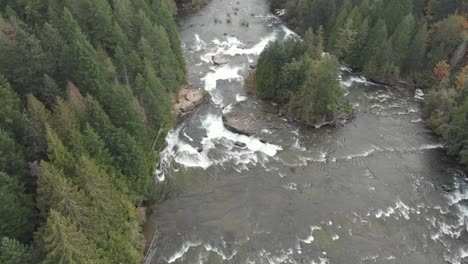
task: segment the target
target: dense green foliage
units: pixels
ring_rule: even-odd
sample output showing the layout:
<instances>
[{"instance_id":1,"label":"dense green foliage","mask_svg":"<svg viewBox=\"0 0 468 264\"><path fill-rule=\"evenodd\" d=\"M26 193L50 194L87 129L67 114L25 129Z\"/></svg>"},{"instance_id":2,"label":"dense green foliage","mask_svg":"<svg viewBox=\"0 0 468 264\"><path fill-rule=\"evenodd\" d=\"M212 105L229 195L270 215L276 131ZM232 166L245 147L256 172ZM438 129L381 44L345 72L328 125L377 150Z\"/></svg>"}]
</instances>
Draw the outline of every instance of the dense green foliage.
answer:
<instances>
[{"instance_id":1,"label":"dense green foliage","mask_svg":"<svg viewBox=\"0 0 468 264\"><path fill-rule=\"evenodd\" d=\"M468 93L467 89L468 73L468 57L466 52L468 45L468 2L463 0L285 0L271 0L272 9L286 8L285 20L298 32L303 34L305 39L307 29L311 27L316 30L323 26L325 39L325 49L338 57L340 61L361 72L373 80L396 85L400 78L410 83L429 91L425 103L425 113L428 123L442 138L450 154L458 155L461 162L468 166ZM278 74L280 69L270 69Z\"/></svg>"},{"instance_id":2,"label":"dense green foliage","mask_svg":"<svg viewBox=\"0 0 468 264\"><path fill-rule=\"evenodd\" d=\"M323 25L325 40L325 49L334 54L342 61L355 69L362 71L369 78L383 82L391 82L396 78L403 78L421 85L430 86L433 79L428 77L437 62L450 58L452 66L462 64L463 54L455 54L466 38L466 16L462 16L468 11L468 2L461 0L357 0L294 0L280 1L272 0L272 8L287 8L285 19L299 32L304 33L310 27L316 30Z\"/></svg>"},{"instance_id":3,"label":"dense green foliage","mask_svg":"<svg viewBox=\"0 0 468 264\"><path fill-rule=\"evenodd\" d=\"M323 33L321 29L315 34L309 29L305 34L303 42L293 39L271 43L261 54L255 75L255 88L257 95L264 99L271 100L280 104L286 108L289 115L295 119L308 124L314 124L334 121L339 118L347 118L352 112L352 108L344 98L343 91L340 86L338 76L338 69L339 65L337 57L323 54Z\"/></svg>"},{"instance_id":4,"label":"dense green foliage","mask_svg":"<svg viewBox=\"0 0 468 264\"><path fill-rule=\"evenodd\" d=\"M166 131L173 123L171 112L171 101L179 86L185 83L185 62L182 55L175 20L175 4L170 0L109 1L105 0L31 0L7 1L0 2L0 240L0 263L141 263L144 244L135 208L149 197L152 173L156 163L158 148L162 146L164 137L160 136L153 150L153 144L159 131Z\"/></svg>"}]
</instances>

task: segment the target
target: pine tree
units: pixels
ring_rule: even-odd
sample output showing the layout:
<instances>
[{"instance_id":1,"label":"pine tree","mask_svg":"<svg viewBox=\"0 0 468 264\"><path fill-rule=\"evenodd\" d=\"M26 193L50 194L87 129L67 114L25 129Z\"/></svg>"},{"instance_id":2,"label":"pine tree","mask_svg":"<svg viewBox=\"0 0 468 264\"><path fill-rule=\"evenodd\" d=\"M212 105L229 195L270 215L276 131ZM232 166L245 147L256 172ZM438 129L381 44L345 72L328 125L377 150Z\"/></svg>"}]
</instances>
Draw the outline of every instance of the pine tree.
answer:
<instances>
[{"instance_id":1,"label":"pine tree","mask_svg":"<svg viewBox=\"0 0 468 264\"><path fill-rule=\"evenodd\" d=\"M289 113L296 117L299 120L309 124L317 122L330 121L335 119L340 113L340 106L343 102L343 94L337 78L338 72L338 62L336 58L326 58L313 62L306 74L306 78L299 91L291 97L289 104Z\"/></svg>"},{"instance_id":2,"label":"pine tree","mask_svg":"<svg viewBox=\"0 0 468 264\"><path fill-rule=\"evenodd\" d=\"M34 206L32 197L26 194L24 188L17 178L12 177L3 172L0 172L0 237L8 237L17 239L24 242L28 242L31 239L34 228L34 212L33 210Z\"/></svg>"},{"instance_id":3,"label":"pine tree","mask_svg":"<svg viewBox=\"0 0 468 264\"><path fill-rule=\"evenodd\" d=\"M20 147L11 137L9 133L1 129L0 130L0 171L7 173L7 174L17 176L18 178L23 177L26 173L26 163L24 159L22 151Z\"/></svg>"},{"instance_id":4,"label":"pine tree","mask_svg":"<svg viewBox=\"0 0 468 264\"><path fill-rule=\"evenodd\" d=\"M64 171L67 175L71 176L73 175L75 159L72 154L64 145L62 141L56 133L50 128L47 129L48 153L48 157L55 167L59 169ZM71 136L67 139L71 141Z\"/></svg>"},{"instance_id":5,"label":"pine tree","mask_svg":"<svg viewBox=\"0 0 468 264\"><path fill-rule=\"evenodd\" d=\"M55 210L51 210L50 214L44 227L41 231L38 237L38 245L43 253L45 254L44 264L58 264L56 263L70 264L109 263L100 257L100 253L95 246L77 227L72 221Z\"/></svg>"},{"instance_id":6,"label":"pine tree","mask_svg":"<svg viewBox=\"0 0 468 264\"><path fill-rule=\"evenodd\" d=\"M51 164L46 162L41 162L40 169L40 175L38 179L37 196L37 206L43 216L47 215L50 210L54 210L59 212L63 215L68 217L74 221L81 225L85 225L89 216L90 212L84 196L71 181L70 179L63 175L63 171L56 168Z\"/></svg>"},{"instance_id":7,"label":"pine tree","mask_svg":"<svg viewBox=\"0 0 468 264\"><path fill-rule=\"evenodd\" d=\"M408 53L411 39L415 25L415 21L414 17L410 14L411 15L406 16L397 27L394 33L391 38L393 51L393 56L395 64L398 68L402 67L405 59Z\"/></svg>"},{"instance_id":8,"label":"pine tree","mask_svg":"<svg viewBox=\"0 0 468 264\"><path fill-rule=\"evenodd\" d=\"M385 21L387 25L388 31L391 34L397 31L396 29L398 25L403 19L403 18L411 13L412 7L412 1L406 0L391 0L393 1L388 1L388 3L385 9Z\"/></svg>"},{"instance_id":9,"label":"pine tree","mask_svg":"<svg viewBox=\"0 0 468 264\"><path fill-rule=\"evenodd\" d=\"M43 104L32 95L27 97L27 113L29 117L28 122L26 128L26 134L24 140L26 146L25 153L27 160L42 160L46 159L47 155L47 149L46 128L49 118L50 114Z\"/></svg>"},{"instance_id":10,"label":"pine tree","mask_svg":"<svg viewBox=\"0 0 468 264\"><path fill-rule=\"evenodd\" d=\"M1 239L0 248L0 263L5 264L30 264L37 263L33 256L31 248L22 244L18 241L14 239L10 239L6 237Z\"/></svg>"},{"instance_id":11,"label":"pine tree","mask_svg":"<svg viewBox=\"0 0 468 264\"><path fill-rule=\"evenodd\" d=\"M426 54L427 48L427 41L428 37L427 24L423 22L419 27L410 44L406 58L404 68L404 72L410 74L414 74L420 71L423 65L422 65Z\"/></svg>"},{"instance_id":12,"label":"pine tree","mask_svg":"<svg viewBox=\"0 0 468 264\"><path fill-rule=\"evenodd\" d=\"M19 137L22 135L22 131L24 128L25 122L26 120L23 113L22 105L20 99L16 93L12 89L8 82L0 74L0 127L12 135Z\"/></svg>"},{"instance_id":13,"label":"pine tree","mask_svg":"<svg viewBox=\"0 0 468 264\"><path fill-rule=\"evenodd\" d=\"M348 6L344 6L341 10L335 21L334 25L331 30L328 36L328 46L327 44L328 49L332 50L337 46L338 42L338 37L340 29L341 28L342 28L345 23L347 18L350 11Z\"/></svg>"}]
</instances>

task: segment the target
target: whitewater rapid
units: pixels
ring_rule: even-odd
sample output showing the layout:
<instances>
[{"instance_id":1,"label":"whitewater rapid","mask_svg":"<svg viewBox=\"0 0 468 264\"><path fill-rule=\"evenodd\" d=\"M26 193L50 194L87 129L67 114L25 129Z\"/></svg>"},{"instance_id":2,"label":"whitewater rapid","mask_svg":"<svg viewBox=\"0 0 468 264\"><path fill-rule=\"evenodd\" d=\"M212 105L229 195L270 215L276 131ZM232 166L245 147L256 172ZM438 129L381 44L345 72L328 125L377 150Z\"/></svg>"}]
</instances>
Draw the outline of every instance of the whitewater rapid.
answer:
<instances>
[{"instance_id":1,"label":"whitewater rapid","mask_svg":"<svg viewBox=\"0 0 468 264\"><path fill-rule=\"evenodd\" d=\"M463 170L449 157L444 154L444 148L424 125L420 108L425 93L418 88L413 96L401 95L390 87L374 83L344 66L340 68L339 78L343 91L356 110L356 119L342 126L313 129L289 122L276 114L275 107L246 94L244 82L259 55L269 42L298 36L278 19L286 12L280 9L273 16L265 0L245 0L235 1L220 0L212 2L202 10L181 20L180 34L189 71L189 81L196 87L202 88L211 94L211 101L197 109L192 116L177 125L166 137L167 146L160 154L160 163L155 175L163 197L147 223L148 234L158 230L159 236L154 246L152 263L229 263L269 264L334 263L447 263L460 264L468 257L467 235L468 189ZM236 109L255 118L262 129L252 137L232 133L223 127L222 115ZM230 63L220 66L213 65L211 58L218 55L226 56ZM441 183L452 186L454 191L446 194L440 188ZM237 146L236 142L245 143L245 148ZM230 16L231 23L224 22Z\"/></svg>"}]
</instances>

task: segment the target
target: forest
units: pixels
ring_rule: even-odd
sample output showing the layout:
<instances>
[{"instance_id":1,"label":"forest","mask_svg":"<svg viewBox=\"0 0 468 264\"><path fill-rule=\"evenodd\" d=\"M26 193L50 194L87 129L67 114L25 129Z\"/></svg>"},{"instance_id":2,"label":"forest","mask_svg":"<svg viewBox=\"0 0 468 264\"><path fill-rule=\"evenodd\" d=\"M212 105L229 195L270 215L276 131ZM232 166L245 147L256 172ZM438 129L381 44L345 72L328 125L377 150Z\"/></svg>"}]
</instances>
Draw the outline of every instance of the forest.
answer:
<instances>
[{"instance_id":1,"label":"forest","mask_svg":"<svg viewBox=\"0 0 468 264\"><path fill-rule=\"evenodd\" d=\"M53 263L141 263L145 244L141 231L141 213L138 209L151 195L152 178L160 148L164 145L165 134L174 123L171 112L172 100L180 85L185 84L186 68L174 19L177 9L173 0L82 0L78 1L60 0L9 0L0 2L0 240L0 264Z\"/></svg>"},{"instance_id":2,"label":"forest","mask_svg":"<svg viewBox=\"0 0 468 264\"><path fill-rule=\"evenodd\" d=\"M320 32L316 35L323 36L323 48L342 63L363 74L373 81L394 86L404 83L411 87L413 93L415 88L422 88L425 92L424 113L427 123L442 139L447 148L449 154L457 156L462 163L468 166L468 56L467 52L468 40L468 2L460 0L289 0L270 0L272 10L285 9L284 20L297 32L302 35L307 46L312 32ZM304 82L316 78L321 78L319 72L308 71L303 62L309 60L309 55L288 53L292 62L284 63L278 62L285 54L285 50L278 47L291 45L287 43L273 43L261 56L257 70L256 82L260 97L285 104L290 99L289 113L300 120L313 120L336 107L336 102L332 101L328 95L311 95L310 100L306 99ZM331 102L332 107L323 105L320 111L308 111L311 100ZM274 65L262 62L270 58L276 58ZM336 93L336 87L332 84L329 93ZM302 85L302 92L295 92ZM281 73L279 77L274 77L276 73ZM264 72L270 72L268 77ZM313 90L320 86L315 85Z\"/></svg>"}]
</instances>

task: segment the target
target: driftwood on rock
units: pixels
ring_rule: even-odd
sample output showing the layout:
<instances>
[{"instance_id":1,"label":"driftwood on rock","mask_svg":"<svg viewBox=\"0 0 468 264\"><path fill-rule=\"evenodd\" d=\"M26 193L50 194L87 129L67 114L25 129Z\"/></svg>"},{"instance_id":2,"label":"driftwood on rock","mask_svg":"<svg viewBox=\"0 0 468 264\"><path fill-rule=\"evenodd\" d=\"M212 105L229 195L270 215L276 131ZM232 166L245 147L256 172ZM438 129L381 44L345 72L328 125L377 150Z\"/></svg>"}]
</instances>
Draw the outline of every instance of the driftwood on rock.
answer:
<instances>
[{"instance_id":1,"label":"driftwood on rock","mask_svg":"<svg viewBox=\"0 0 468 264\"><path fill-rule=\"evenodd\" d=\"M173 112L176 118L179 119L184 117L188 115L198 106L203 103L204 99L202 91L198 89L194 89L191 85L187 85L181 87L178 94L177 102L173 108Z\"/></svg>"}]
</instances>

